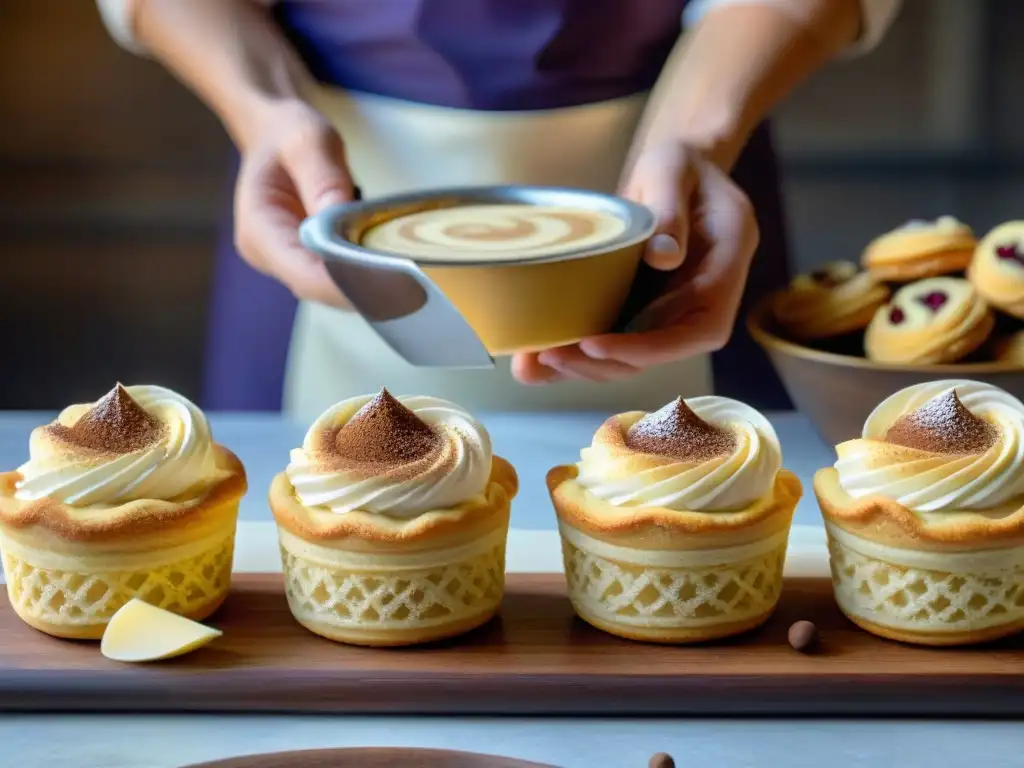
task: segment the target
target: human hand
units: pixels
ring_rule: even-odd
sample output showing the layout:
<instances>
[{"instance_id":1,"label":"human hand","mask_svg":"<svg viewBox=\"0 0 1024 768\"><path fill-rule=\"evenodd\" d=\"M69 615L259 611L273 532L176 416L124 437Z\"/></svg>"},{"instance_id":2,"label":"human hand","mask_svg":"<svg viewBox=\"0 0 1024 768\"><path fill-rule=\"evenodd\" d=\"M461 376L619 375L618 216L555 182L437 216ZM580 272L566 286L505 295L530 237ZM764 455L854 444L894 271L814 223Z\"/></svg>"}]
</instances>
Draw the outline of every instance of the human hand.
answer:
<instances>
[{"instance_id":1,"label":"human hand","mask_svg":"<svg viewBox=\"0 0 1024 768\"><path fill-rule=\"evenodd\" d=\"M536 384L567 380L612 381L626 379L649 367L722 348L729 340L741 300L751 261L758 244L759 233L754 212L747 196L722 170L686 144L674 143L643 151L626 177L622 196L648 206L656 216L657 226L643 259L654 269L671 271L665 291L631 322L627 332L590 337L575 344L535 353L523 353L513 357L512 372L521 383Z\"/></svg>"},{"instance_id":2,"label":"human hand","mask_svg":"<svg viewBox=\"0 0 1024 768\"><path fill-rule=\"evenodd\" d=\"M298 238L299 225L304 218L332 205L349 201L353 198L353 184L348 171L342 139L329 122L314 109L305 103L293 101L274 105L260 115L261 125L251 132L252 137L242 149L242 160L235 192L235 245L242 258L259 271L281 281L297 298L346 307L344 298L330 277L320 257L304 248Z\"/></svg>"}]
</instances>

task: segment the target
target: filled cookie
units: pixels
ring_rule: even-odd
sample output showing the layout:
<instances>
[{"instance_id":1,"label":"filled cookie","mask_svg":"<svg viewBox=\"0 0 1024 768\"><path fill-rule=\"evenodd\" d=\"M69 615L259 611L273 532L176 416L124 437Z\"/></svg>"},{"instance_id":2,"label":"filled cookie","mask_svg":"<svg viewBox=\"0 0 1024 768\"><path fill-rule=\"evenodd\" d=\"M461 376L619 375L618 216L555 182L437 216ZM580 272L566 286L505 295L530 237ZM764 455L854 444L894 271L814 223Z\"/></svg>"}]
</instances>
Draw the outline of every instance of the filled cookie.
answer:
<instances>
[{"instance_id":1,"label":"filled cookie","mask_svg":"<svg viewBox=\"0 0 1024 768\"><path fill-rule=\"evenodd\" d=\"M861 271L855 263L848 261L829 262L812 273L797 276L786 290L777 295L772 306L775 320L784 331L793 338L810 340L830 338L865 329L879 307L886 303L890 295L890 290L869 273Z\"/></svg>"},{"instance_id":2,"label":"filled cookie","mask_svg":"<svg viewBox=\"0 0 1024 768\"><path fill-rule=\"evenodd\" d=\"M879 236L867 246L862 255L862 266L873 274L877 280L889 282L903 282L964 271L968 265L974 253L977 241L970 227L950 216L944 216L934 221L912 220L898 228Z\"/></svg>"},{"instance_id":3,"label":"filled cookie","mask_svg":"<svg viewBox=\"0 0 1024 768\"><path fill-rule=\"evenodd\" d=\"M1013 221L1002 224L991 231L980 241L968 268L967 276L977 291L989 304L1018 318L1024 318L1024 221Z\"/></svg>"},{"instance_id":4,"label":"filled cookie","mask_svg":"<svg viewBox=\"0 0 1024 768\"><path fill-rule=\"evenodd\" d=\"M865 353L868 358L877 362L923 364L956 362L983 345L996 325L993 313L966 279L951 277L938 277L919 281L903 287L895 293L888 304L878 309L866 332L865 339Z\"/></svg>"}]
</instances>

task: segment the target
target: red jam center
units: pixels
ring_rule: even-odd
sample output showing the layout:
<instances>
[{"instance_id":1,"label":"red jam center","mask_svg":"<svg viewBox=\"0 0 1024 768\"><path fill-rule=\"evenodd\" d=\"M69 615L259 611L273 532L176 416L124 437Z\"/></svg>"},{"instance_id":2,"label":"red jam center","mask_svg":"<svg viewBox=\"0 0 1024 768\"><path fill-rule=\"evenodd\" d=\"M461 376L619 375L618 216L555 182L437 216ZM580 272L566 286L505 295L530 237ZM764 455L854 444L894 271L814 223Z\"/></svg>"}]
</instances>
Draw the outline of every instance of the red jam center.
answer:
<instances>
[{"instance_id":1,"label":"red jam center","mask_svg":"<svg viewBox=\"0 0 1024 768\"><path fill-rule=\"evenodd\" d=\"M905 313L898 307L894 307L890 310L889 317L890 324L899 325L905 320Z\"/></svg>"},{"instance_id":2,"label":"red jam center","mask_svg":"<svg viewBox=\"0 0 1024 768\"><path fill-rule=\"evenodd\" d=\"M1013 244L1007 244L996 247L996 252L997 258L1002 261L1012 261L1024 267L1024 254L1021 253L1017 245Z\"/></svg>"},{"instance_id":3,"label":"red jam center","mask_svg":"<svg viewBox=\"0 0 1024 768\"><path fill-rule=\"evenodd\" d=\"M925 295L918 297L918 301L933 312L938 312L941 308L948 300L948 296L945 292L939 291L933 291Z\"/></svg>"}]
</instances>

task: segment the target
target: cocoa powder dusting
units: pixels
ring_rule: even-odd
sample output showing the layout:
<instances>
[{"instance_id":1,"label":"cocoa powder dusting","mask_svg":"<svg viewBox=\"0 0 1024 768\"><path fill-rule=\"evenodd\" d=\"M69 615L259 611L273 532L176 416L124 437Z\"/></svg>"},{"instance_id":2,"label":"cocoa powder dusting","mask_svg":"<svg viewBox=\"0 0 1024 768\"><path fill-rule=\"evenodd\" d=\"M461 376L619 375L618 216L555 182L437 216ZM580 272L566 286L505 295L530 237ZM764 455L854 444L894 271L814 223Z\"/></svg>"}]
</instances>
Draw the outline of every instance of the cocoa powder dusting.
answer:
<instances>
[{"instance_id":1,"label":"cocoa powder dusting","mask_svg":"<svg viewBox=\"0 0 1024 768\"><path fill-rule=\"evenodd\" d=\"M325 437L325 452L332 455L336 466L367 465L379 465L382 469L415 462L440 452L445 444L443 438L394 397L385 388L367 403L346 423Z\"/></svg>"},{"instance_id":2,"label":"cocoa powder dusting","mask_svg":"<svg viewBox=\"0 0 1024 768\"><path fill-rule=\"evenodd\" d=\"M119 382L110 392L97 402L70 427L59 424L50 425L47 429L59 440L88 449L106 453L127 454L140 450L160 440L167 428L137 403Z\"/></svg>"},{"instance_id":3,"label":"cocoa powder dusting","mask_svg":"<svg viewBox=\"0 0 1024 768\"><path fill-rule=\"evenodd\" d=\"M700 462L731 453L735 446L734 436L726 430L708 423L695 414L680 397L658 411L644 416L629 429L625 441L628 447L639 452L675 458L686 461Z\"/></svg>"},{"instance_id":4,"label":"cocoa powder dusting","mask_svg":"<svg viewBox=\"0 0 1024 768\"><path fill-rule=\"evenodd\" d=\"M984 452L996 442L998 433L994 426L976 416L962 404L953 388L947 392L931 400L916 410L901 417L890 426L885 435L885 441L892 444L923 451L946 454L972 454Z\"/></svg>"}]
</instances>

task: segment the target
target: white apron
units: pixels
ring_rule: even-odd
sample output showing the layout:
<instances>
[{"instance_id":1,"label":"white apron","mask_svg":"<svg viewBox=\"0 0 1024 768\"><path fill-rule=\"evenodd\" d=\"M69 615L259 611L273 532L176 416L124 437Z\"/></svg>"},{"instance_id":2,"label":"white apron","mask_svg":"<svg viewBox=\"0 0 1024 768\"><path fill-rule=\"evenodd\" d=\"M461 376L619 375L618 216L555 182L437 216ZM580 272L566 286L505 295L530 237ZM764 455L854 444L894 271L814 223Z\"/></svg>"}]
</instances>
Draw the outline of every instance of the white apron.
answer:
<instances>
[{"instance_id":1,"label":"white apron","mask_svg":"<svg viewBox=\"0 0 1024 768\"><path fill-rule=\"evenodd\" d=\"M335 123L345 141L350 166L365 198L429 188L460 185L525 184L568 186L613 193L645 101L645 95L596 104L548 111L491 113L423 105L388 98L323 89L310 95L310 101ZM712 392L709 357L701 356L651 369L626 382L597 383L572 381L536 386L522 386L510 376L508 358L499 358L493 370L422 369L411 366L390 349L357 314L302 301L295 321L285 382L284 411L305 424L342 398L379 390L383 385L400 394L422 394L448 398L474 411L543 410L594 410L611 412L634 409L655 409L677 396L689 397Z\"/></svg>"}]
</instances>

